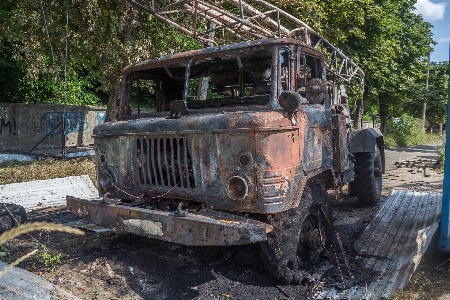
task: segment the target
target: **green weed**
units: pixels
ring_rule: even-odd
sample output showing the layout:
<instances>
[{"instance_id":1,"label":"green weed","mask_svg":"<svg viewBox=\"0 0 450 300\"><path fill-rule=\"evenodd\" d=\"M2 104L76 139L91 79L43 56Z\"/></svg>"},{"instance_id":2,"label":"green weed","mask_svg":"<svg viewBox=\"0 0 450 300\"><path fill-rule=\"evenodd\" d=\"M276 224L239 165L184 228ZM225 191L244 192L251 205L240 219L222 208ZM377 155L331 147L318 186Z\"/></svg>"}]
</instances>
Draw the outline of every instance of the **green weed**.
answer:
<instances>
[{"instance_id":1,"label":"green weed","mask_svg":"<svg viewBox=\"0 0 450 300\"><path fill-rule=\"evenodd\" d=\"M50 267L53 269L58 265L61 263L61 259L62 253L57 253L59 254L53 255L51 254L46 246L42 244L40 244L40 257L45 266Z\"/></svg>"}]
</instances>

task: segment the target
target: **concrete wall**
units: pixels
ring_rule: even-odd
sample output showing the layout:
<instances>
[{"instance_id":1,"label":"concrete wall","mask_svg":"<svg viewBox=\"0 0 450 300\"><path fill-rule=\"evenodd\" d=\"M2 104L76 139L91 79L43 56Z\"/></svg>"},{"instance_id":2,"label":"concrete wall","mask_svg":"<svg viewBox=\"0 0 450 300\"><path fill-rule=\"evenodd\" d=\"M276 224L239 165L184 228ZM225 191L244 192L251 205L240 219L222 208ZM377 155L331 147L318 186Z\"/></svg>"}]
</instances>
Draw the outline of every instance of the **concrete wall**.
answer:
<instances>
[{"instance_id":1,"label":"concrete wall","mask_svg":"<svg viewBox=\"0 0 450 300\"><path fill-rule=\"evenodd\" d=\"M17 149L28 151L61 122L63 113L66 118L66 146L84 146L93 144L92 131L95 126L104 122L106 114L106 108L102 108L87 106L77 106L46 104L28 104L0 103L0 150ZM38 147L61 147L62 142L61 137L62 130L60 126Z\"/></svg>"}]
</instances>

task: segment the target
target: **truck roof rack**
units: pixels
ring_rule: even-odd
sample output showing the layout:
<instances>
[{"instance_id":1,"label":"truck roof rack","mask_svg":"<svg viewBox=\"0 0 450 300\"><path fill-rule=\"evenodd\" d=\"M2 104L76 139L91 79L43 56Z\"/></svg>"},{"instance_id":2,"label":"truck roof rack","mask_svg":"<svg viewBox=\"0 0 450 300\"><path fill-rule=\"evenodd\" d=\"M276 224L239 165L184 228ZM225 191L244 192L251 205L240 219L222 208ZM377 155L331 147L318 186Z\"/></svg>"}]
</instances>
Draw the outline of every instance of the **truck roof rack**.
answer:
<instances>
[{"instance_id":1,"label":"truck roof rack","mask_svg":"<svg viewBox=\"0 0 450 300\"><path fill-rule=\"evenodd\" d=\"M274 38L293 38L301 41L305 44L322 51L325 55L329 72L333 73L336 77L333 81L337 83L348 83L353 78L358 79L363 86L364 72L349 58L304 22L279 8L263 0L224 0L220 1L210 0L182 0L172 1L168 4L160 5L157 0L126 0L132 5L146 12L171 25L202 43L209 45L218 45L259 39Z\"/></svg>"}]
</instances>

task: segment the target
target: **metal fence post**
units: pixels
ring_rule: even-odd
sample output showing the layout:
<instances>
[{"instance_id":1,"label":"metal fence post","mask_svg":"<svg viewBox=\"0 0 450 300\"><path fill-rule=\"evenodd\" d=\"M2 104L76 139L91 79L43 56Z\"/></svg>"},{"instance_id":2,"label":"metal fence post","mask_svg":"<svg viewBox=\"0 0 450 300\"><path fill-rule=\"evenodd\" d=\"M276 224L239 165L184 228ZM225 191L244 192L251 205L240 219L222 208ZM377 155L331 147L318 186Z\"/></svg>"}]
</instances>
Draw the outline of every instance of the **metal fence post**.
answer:
<instances>
[{"instance_id":1,"label":"metal fence post","mask_svg":"<svg viewBox=\"0 0 450 300\"><path fill-rule=\"evenodd\" d=\"M62 131L61 135L62 139L62 150L61 155L62 153L62 159L65 159L66 157L66 121L65 110L62 115Z\"/></svg>"},{"instance_id":2,"label":"metal fence post","mask_svg":"<svg viewBox=\"0 0 450 300\"><path fill-rule=\"evenodd\" d=\"M450 143L450 130L449 126L450 108L450 79L449 77L448 92L447 117L446 135L445 156L444 172L443 187L442 202L441 223L441 228L440 232L438 249L446 252L450 252L449 236L450 228L449 218L450 208ZM449 44L449 59L450 57L450 42ZM449 66L449 76L450 74L450 64Z\"/></svg>"}]
</instances>

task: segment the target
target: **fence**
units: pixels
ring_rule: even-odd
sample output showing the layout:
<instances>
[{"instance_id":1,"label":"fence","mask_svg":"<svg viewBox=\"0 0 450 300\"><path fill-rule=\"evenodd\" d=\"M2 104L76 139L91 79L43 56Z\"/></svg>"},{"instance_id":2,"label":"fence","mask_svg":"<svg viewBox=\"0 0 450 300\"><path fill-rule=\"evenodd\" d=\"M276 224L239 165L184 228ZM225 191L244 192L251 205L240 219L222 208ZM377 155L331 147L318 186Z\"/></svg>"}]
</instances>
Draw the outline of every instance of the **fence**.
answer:
<instances>
[{"instance_id":1,"label":"fence","mask_svg":"<svg viewBox=\"0 0 450 300\"><path fill-rule=\"evenodd\" d=\"M46 136L49 136L43 140L39 147L61 147L62 142L61 140L63 127L66 134L66 146L85 146L93 144L92 131L95 126L104 122L106 115L106 109L97 107L85 106L77 106L46 104L30 104L0 103L0 150L18 149L19 150L29 150L33 147ZM60 123L65 119L64 126Z\"/></svg>"}]
</instances>

